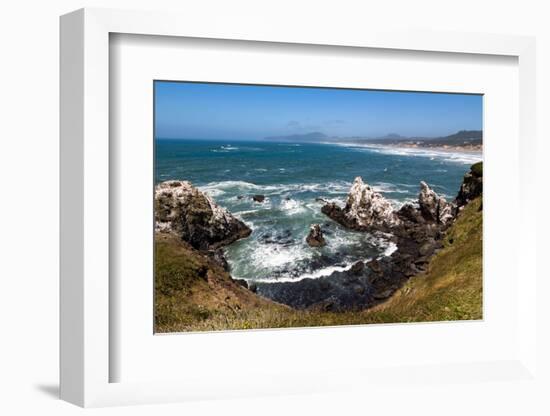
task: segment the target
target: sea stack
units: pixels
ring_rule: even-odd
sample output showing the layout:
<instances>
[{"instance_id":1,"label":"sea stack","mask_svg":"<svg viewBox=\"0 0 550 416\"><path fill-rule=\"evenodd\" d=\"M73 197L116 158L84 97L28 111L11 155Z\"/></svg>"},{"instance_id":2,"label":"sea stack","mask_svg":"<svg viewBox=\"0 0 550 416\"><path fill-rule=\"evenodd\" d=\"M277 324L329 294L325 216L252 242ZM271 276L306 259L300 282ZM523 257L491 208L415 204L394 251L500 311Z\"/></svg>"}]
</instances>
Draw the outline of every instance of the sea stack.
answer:
<instances>
[{"instance_id":1,"label":"sea stack","mask_svg":"<svg viewBox=\"0 0 550 416\"><path fill-rule=\"evenodd\" d=\"M418 201L421 214L427 221L439 223L445 225L449 223L454 219L455 207L452 203L448 203L444 198L440 196L434 191L422 180L420 184L421 189L419 194Z\"/></svg>"},{"instance_id":2,"label":"sea stack","mask_svg":"<svg viewBox=\"0 0 550 416\"><path fill-rule=\"evenodd\" d=\"M322 212L329 217L347 228L366 231L365 230L377 229L384 230L397 226L400 220L395 213L392 204L379 193L374 191L368 184L364 183L361 177L356 177L348 195L345 207L343 209L334 203L325 204L322 208Z\"/></svg>"},{"instance_id":3,"label":"sea stack","mask_svg":"<svg viewBox=\"0 0 550 416\"><path fill-rule=\"evenodd\" d=\"M306 241L310 247L321 247L326 245L326 242L323 236L323 234L321 228L319 224L314 224L310 226L310 231L306 239Z\"/></svg>"},{"instance_id":4,"label":"sea stack","mask_svg":"<svg viewBox=\"0 0 550 416\"><path fill-rule=\"evenodd\" d=\"M173 233L196 249L201 250L214 250L250 235L251 229L245 224L223 208L218 206L210 197L197 189L190 182L173 180L160 183L155 188L155 231Z\"/></svg>"}]
</instances>

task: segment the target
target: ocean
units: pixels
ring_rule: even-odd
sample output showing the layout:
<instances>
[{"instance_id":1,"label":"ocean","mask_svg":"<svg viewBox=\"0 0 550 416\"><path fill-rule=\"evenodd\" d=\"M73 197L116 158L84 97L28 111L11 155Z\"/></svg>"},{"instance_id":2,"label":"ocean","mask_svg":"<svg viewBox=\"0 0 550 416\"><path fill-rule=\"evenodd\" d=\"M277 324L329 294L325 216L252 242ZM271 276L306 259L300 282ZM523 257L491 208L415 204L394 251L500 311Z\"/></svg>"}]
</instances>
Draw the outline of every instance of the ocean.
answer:
<instances>
[{"instance_id":1,"label":"ocean","mask_svg":"<svg viewBox=\"0 0 550 416\"><path fill-rule=\"evenodd\" d=\"M253 231L250 237L236 242L225 249L232 276L254 282L295 281L329 275L334 271L347 269L358 260L367 260L391 253L395 248L385 235L347 231L320 212L324 201L344 202L355 177L360 175L363 180L385 196L398 208L404 203L417 201L420 180L427 182L435 191L451 200L456 196L463 177L471 165L481 159L481 154L424 149L415 149L347 144L294 143L228 140L224 141L157 139L155 143L155 183L171 179L187 180L213 198L218 205L224 207L247 224ZM310 248L305 241L310 225L320 223L328 245L321 248ZM264 203L254 202L252 195L265 195Z\"/></svg>"}]
</instances>

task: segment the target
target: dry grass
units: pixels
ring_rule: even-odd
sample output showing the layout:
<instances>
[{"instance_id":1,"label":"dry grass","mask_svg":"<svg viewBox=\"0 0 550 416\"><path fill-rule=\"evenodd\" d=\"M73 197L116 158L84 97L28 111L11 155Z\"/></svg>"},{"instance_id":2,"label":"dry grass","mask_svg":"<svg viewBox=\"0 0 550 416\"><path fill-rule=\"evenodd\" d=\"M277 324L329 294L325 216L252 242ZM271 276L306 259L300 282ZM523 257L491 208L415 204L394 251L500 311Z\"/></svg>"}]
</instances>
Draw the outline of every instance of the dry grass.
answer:
<instances>
[{"instance_id":1,"label":"dry grass","mask_svg":"<svg viewBox=\"0 0 550 416\"><path fill-rule=\"evenodd\" d=\"M371 309L358 312L328 312L298 311L260 297L241 287L233 281L227 273L190 247L166 236L158 235L156 243L156 331L169 332L324 326L382 323L482 319L482 226L481 197L467 205L447 234L444 248L432 258L427 272L413 277L386 302Z\"/></svg>"},{"instance_id":2,"label":"dry grass","mask_svg":"<svg viewBox=\"0 0 550 416\"><path fill-rule=\"evenodd\" d=\"M482 319L482 224L481 197L467 205L455 224L450 228L446 236L444 249L432 258L427 272L414 277L409 281L385 303L367 312L371 315L386 314L391 316L390 320L400 322L423 321L466 320Z\"/></svg>"}]
</instances>

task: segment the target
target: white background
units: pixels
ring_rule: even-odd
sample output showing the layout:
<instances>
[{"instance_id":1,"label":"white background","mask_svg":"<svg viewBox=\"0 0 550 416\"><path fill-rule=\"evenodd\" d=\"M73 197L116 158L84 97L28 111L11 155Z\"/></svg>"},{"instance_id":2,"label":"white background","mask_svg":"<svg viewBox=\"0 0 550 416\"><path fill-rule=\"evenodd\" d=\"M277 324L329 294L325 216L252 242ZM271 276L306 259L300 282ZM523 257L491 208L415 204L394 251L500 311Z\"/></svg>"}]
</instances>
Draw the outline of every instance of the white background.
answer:
<instances>
[{"instance_id":1,"label":"white background","mask_svg":"<svg viewBox=\"0 0 550 416\"><path fill-rule=\"evenodd\" d=\"M0 344L0 411L5 414L74 414L83 410L57 400L58 332L58 15L86 6L176 10L195 14L207 24L211 13L222 14L237 21L239 15L280 21L282 25L301 25L306 31L308 24L371 26L379 25L430 28L448 30L538 35L538 94L539 172L533 172L533 180L538 179L541 192L548 192L545 157L549 146L542 138L550 138L550 130L545 119L550 113L550 31L544 1L406 1L311 1L229 2L138 1L72 1L52 0L47 2L32 1L4 2L0 11L1 48L2 58L0 65L1 128L0 175L2 183L2 202L0 206L0 256L2 340ZM345 413L408 414L548 414L548 403L543 404L543 393L524 385L501 383L481 387L460 382L456 384L404 389L389 385L383 394L372 397L368 392L340 393L295 397L279 397L159 406L93 410L100 414L234 414L341 414ZM545 299L550 284L543 281L538 289L541 318L548 328L549 307ZM542 251L547 223L541 215L538 247ZM544 351L550 351L548 331L539 333ZM548 358L539 353L540 365L548 372Z\"/></svg>"}]
</instances>

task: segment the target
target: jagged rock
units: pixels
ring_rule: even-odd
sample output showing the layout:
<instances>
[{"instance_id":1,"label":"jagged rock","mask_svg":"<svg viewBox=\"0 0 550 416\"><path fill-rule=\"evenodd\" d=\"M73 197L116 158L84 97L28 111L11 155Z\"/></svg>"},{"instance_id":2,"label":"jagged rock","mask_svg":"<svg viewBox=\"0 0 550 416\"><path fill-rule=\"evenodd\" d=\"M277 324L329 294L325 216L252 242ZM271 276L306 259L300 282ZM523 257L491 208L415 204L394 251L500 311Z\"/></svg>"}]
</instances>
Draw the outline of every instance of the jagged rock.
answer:
<instances>
[{"instance_id":1,"label":"jagged rock","mask_svg":"<svg viewBox=\"0 0 550 416\"><path fill-rule=\"evenodd\" d=\"M375 259L373 260L372 260L367 264L372 271L378 274L378 273L382 273L382 268L379 261Z\"/></svg>"},{"instance_id":2,"label":"jagged rock","mask_svg":"<svg viewBox=\"0 0 550 416\"><path fill-rule=\"evenodd\" d=\"M235 279L233 280L241 286L247 289L249 288L248 282L246 280L242 279Z\"/></svg>"},{"instance_id":3,"label":"jagged rock","mask_svg":"<svg viewBox=\"0 0 550 416\"><path fill-rule=\"evenodd\" d=\"M306 241L310 247L321 247L326 245L326 242L323 236L323 233L319 224L313 224L310 228L310 232L306 238Z\"/></svg>"},{"instance_id":4,"label":"jagged rock","mask_svg":"<svg viewBox=\"0 0 550 416\"><path fill-rule=\"evenodd\" d=\"M448 203L444 198L440 196L434 191L422 180L420 183L421 188L418 200L420 211L425 220L443 224L449 224L454 218L455 207L452 203Z\"/></svg>"},{"instance_id":5,"label":"jagged rock","mask_svg":"<svg viewBox=\"0 0 550 416\"><path fill-rule=\"evenodd\" d=\"M252 198L255 202L262 203L265 201L265 196L263 195L259 195L259 194L257 195L253 195Z\"/></svg>"},{"instance_id":6,"label":"jagged rock","mask_svg":"<svg viewBox=\"0 0 550 416\"><path fill-rule=\"evenodd\" d=\"M456 203L459 208L465 205L470 201L474 199L482 194L483 182L483 162L479 162L473 165L472 165L469 172L465 174L458 194L456 199Z\"/></svg>"},{"instance_id":7,"label":"jagged rock","mask_svg":"<svg viewBox=\"0 0 550 416\"><path fill-rule=\"evenodd\" d=\"M155 230L161 232L172 232L195 248L201 250L215 250L223 246L250 235L251 229L223 208L218 206L209 196L201 192L187 181L173 181L160 182L155 188Z\"/></svg>"},{"instance_id":8,"label":"jagged rock","mask_svg":"<svg viewBox=\"0 0 550 416\"><path fill-rule=\"evenodd\" d=\"M384 210L373 210L372 205L380 205L378 199L371 196L373 191L359 180L355 182L345 207L332 203L326 203L321 210L332 219L349 228L365 231L383 231L389 234L392 242L398 247L390 256L382 256L365 263L361 262L355 263L349 270L335 271L329 275L314 279L308 278L293 282L258 283L258 293L271 299L298 309L344 311L364 309L383 302L388 298L410 278L429 269L431 257L442 247L446 229L456 217L457 207L438 195L426 184L422 182L418 205L406 204L398 211L391 214ZM364 216L349 216L350 212L368 214L370 206L371 220L375 211L377 219L390 217L384 226L369 226L359 225ZM478 169L470 175L480 178L482 169ZM468 174L464 182L462 189L468 188ZM384 224L384 221L373 221L368 224ZM475 197L474 191L469 198ZM449 239L450 245L454 241Z\"/></svg>"},{"instance_id":9,"label":"jagged rock","mask_svg":"<svg viewBox=\"0 0 550 416\"><path fill-rule=\"evenodd\" d=\"M363 295L365 292L365 287L363 286L356 286L354 289L355 293L358 295Z\"/></svg>"},{"instance_id":10,"label":"jagged rock","mask_svg":"<svg viewBox=\"0 0 550 416\"><path fill-rule=\"evenodd\" d=\"M435 245L435 241L431 240L432 241L428 240L419 247L419 254L422 256L430 256L434 252L436 247Z\"/></svg>"},{"instance_id":11,"label":"jagged rock","mask_svg":"<svg viewBox=\"0 0 550 416\"><path fill-rule=\"evenodd\" d=\"M365 263L362 261L358 261L352 265L351 270L350 268L351 273L356 275L360 274L364 271L365 267Z\"/></svg>"},{"instance_id":12,"label":"jagged rock","mask_svg":"<svg viewBox=\"0 0 550 416\"><path fill-rule=\"evenodd\" d=\"M361 177L356 177L347 198L346 204L344 208L339 207L336 203L325 204L322 208L323 213L344 226L353 229L361 230L378 229L386 229L396 225L400 222L392 207L391 203L380 194L374 191L369 185L364 183Z\"/></svg>"},{"instance_id":13,"label":"jagged rock","mask_svg":"<svg viewBox=\"0 0 550 416\"><path fill-rule=\"evenodd\" d=\"M417 208L410 203L406 203L398 210L397 215L404 221L409 221L415 223L422 224L420 223L425 223L425 219Z\"/></svg>"},{"instance_id":14,"label":"jagged rock","mask_svg":"<svg viewBox=\"0 0 550 416\"><path fill-rule=\"evenodd\" d=\"M378 293L377 293L373 295L374 299L380 300L385 299L391 296L394 291L391 289L389 289L382 292Z\"/></svg>"},{"instance_id":15,"label":"jagged rock","mask_svg":"<svg viewBox=\"0 0 550 416\"><path fill-rule=\"evenodd\" d=\"M207 252L208 257L217 264L222 267L225 271L229 271L230 268L224 254L223 249L217 249L215 250L211 250Z\"/></svg>"}]
</instances>

